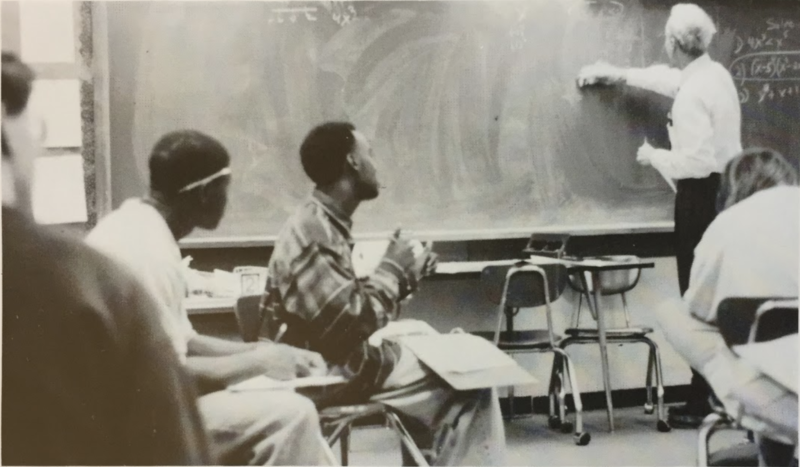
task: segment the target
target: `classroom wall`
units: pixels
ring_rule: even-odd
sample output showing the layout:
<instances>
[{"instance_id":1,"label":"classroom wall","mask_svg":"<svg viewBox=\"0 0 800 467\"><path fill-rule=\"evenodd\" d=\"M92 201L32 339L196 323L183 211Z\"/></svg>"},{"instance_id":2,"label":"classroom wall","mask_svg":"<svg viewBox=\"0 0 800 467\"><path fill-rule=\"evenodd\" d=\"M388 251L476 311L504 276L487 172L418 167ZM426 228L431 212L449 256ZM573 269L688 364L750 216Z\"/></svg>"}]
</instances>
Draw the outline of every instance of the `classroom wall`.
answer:
<instances>
[{"instance_id":1,"label":"classroom wall","mask_svg":"<svg viewBox=\"0 0 800 467\"><path fill-rule=\"evenodd\" d=\"M94 109L91 39L91 17L89 4L76 2L27 2L3 1L0 6L2 33L2 49L16 54L33 69L36 77L28 104L28 113L34 125L41 128L42 151L34 166L35 173L32 194L33 214L37 221L59 231L82 234L87 226L95 222L97 209L94 196L96 163L93 119Z\"/></svg>"}]
</instances>

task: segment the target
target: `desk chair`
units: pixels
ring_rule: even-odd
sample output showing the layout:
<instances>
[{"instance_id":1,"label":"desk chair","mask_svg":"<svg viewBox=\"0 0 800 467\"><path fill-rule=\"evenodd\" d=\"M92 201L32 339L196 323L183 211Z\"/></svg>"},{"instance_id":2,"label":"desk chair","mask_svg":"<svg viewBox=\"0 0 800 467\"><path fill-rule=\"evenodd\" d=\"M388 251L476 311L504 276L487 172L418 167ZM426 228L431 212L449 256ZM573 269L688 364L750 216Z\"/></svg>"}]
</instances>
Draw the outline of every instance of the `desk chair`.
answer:
<instances>
[{"instance_id":1,"label":"desk chair","mask_svg":"<svg viewBox=\"0 0 800 467\"><path fill-rule=\"evenodd\" d=\"M560 296L566 287L567 271L564 265L556 264L536 266L528 264L521 264L512 266L489 266L482 271L481 283L489 300L498 305L495 331L475 332L474 334L493 341L500 349L510 354L538 352L553 352L554 358L548 394L549 400L549 427L568 433L573 430L573 425L565 420L565 383L569 381L574 400L576 420L573 437L576 444L584 446L589 444L591 437L589 433L583 431L582 404L577 382L577 376L569 356L558 345L560 337L554 333L550 303ZM546 313L547 329L514 330L514 318L522 308L543 307ZM509 392L511 403L513 408L513 386ZM506 331L501 331L504 318L506 323ZM555 413L555 398L558 402L558 414Z\"/></svg>"},{"instance_id":2,"label":"desk chair","mask_svg":"<svg viewBox=\"0 0 800 467\"><path fill-rule=\"evenodd\" d=\"M740 298L727 298L718 305L717 324L728 347L748 343L769 341L798 332L798 299ZM737 416L727 413L722 403L712 396L711 400L712 412L705 418L698 431L698 466L703 467L714 465L732 465L731 456L736 450L739 458L742 454L751 456L747 465L758 465L758 451L755 445L731 448L713 454L709 453L709 441L715 433L725 430L745 430L740 423L742 413ZM746 462L740 462L742 466Z\"/></svg>"},{"instance_id":3,"label":"desk chair","mask_svg":"<svg viewBox=\"0 0 800 467\"><path fill-rule=\"evenodd\" d=\"M657 429L661 432L668 432L672 429L667 422L663 398L664 394L662 365L658 345L646 336L654 331L652 327L632 326L629 313L625 294L637 286L641 275L641 269L630 270L608 271L600 273L600 284L593 284L587 280L589 291L585 289L580 279L570 275L569 280L570 287L579 293L579 300L577 308L573 315L572 327L565 330L566 337L559 345L563 349L572 344L595 344L599 342L599 336L597 328L580 328L580 316L583 297L594 292L594 287L599 287L600 296L620 295L622 301L625 324L624 328L611 328L607 330L607 342L620 344L633 343L643 343L649 346L649 351L646 378L646 401L644 407L644 412L651 415L654 411L652 389L652 378L655 371L657 402ZM602 258L617 261L639 260L634 256L612 256ZM591 308L592 318L596 321L597 317Z\"/></svg>"},{"instance_id":4,"label":"desk chair","mask_svg":"<svg viewBox=\"0 0 800 467\"><path fill-rule=\"evenodd\" d=\"M398 416L390 407L378 402L366 402L366 403L326 407L319 411L319 415L323 433L327 443L332 447L338 440L340 444L341 465L347 466L349 461L349 448L352 426L355 422L368 418L380 418L399 436L404 454L410 456L417 466L429 466L428 461L416 444ZM241 336L244 342L254 342L259 340L259 335L269 310L268 303L269 294L246 296L238 298L235 307L235 313Z\"/></svg>"}]
</instances>

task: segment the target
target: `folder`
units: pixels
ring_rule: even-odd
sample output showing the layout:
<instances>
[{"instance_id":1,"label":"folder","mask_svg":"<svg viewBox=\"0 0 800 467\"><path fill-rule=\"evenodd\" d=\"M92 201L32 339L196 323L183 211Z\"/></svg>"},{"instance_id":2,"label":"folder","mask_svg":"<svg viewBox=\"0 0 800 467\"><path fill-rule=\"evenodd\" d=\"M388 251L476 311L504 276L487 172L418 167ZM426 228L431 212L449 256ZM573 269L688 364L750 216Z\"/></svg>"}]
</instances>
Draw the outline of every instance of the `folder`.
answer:
<instances>
[{"instance_id":1,"label":"folder","mask_svg":"<svg viewBox=\"0 0 800 467\"><path fill-rule=\"evenodd\" d=\"M415 354L419 360L455 389L460 391L498 387L537 384L538 380L520 366L509 356L495 346L492 342L480 337L464 333L406 336L396 339Z\"/></svg>"}]
</instances>

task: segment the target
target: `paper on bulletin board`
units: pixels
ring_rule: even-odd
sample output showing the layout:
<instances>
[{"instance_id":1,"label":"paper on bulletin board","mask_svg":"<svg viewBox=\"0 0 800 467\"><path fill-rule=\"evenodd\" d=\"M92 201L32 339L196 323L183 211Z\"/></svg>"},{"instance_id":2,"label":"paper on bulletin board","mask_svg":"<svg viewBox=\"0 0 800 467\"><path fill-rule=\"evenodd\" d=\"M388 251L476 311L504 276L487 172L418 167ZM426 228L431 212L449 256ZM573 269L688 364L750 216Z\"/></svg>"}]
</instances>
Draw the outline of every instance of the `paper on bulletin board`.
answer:
<instances>
[{"instance_id":1,"label":"paper on bulletin board","mask_svg":"<svg viewBox=\"0 0 800 467\"><path fill-rule=\"evenodd\" d=\"M22 61L29 63L71 63L75 61L74 3L70 1L42 1L34 0L20 2L20 49Z\"/></svg>"},{"instance_id":2,"label":"paper on bulletin board","mask_svg":"<svg viewBox=\"0 0 800 467\"><path fill-rule=\"evenodd\" d=\"M37 222L43 224L56 224L86 222L88 218L87 213L84 183L83 160L81 155L72 155L39 157L35 161L35 168L32 193L33 214Z\"/></svg>"},{"instance_id":3,"label":"paper on bulletin board","mask_svg":"<svg viewBox=\"0 0 800 467\"><path fill-rule=\"evenodd\" d=\"M76 79L60 79L56 80L35 80L29 106L44 123L44 137L43 146L50 148L76 148L82 145L80 95L80 82Z\"/></svg>"}]
</instances>

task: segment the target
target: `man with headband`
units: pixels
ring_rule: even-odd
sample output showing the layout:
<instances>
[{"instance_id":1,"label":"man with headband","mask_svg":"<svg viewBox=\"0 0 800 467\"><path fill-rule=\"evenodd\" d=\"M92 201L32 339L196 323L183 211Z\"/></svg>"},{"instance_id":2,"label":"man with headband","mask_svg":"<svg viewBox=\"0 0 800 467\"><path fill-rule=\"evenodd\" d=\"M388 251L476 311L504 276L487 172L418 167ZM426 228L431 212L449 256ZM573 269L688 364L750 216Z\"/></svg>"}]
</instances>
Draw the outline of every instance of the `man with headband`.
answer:
<instances>
[{"instance_id":1,"label":"man with headband","mask_svg":"<svg viewBox=\"0 0 800 467\"><path fill-rule=\"evenodd\" d=\"M263 374L280 380L326 371L324 362L318 354L273 343L240 343L202 335L194 331L183 304L187 289L178 242L196 228L215 230L224 214L231 177L229 153L218 141L198 131L184 130L166 134L156 144L149 159L150 177L150 193L144 199L128 199L116 210L100 221L86 239L89 244L129 267L157 299L161 321L179 358L206 393L197 400L201 415L221 462L234 464L309 465L330 464L333 458L320 433L318 416L312 401L292 392L232 392L224 390L227 386Z\"/></svg>"}]
</instances>

